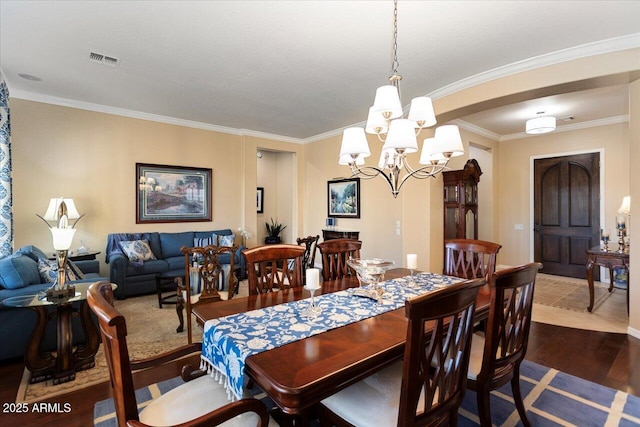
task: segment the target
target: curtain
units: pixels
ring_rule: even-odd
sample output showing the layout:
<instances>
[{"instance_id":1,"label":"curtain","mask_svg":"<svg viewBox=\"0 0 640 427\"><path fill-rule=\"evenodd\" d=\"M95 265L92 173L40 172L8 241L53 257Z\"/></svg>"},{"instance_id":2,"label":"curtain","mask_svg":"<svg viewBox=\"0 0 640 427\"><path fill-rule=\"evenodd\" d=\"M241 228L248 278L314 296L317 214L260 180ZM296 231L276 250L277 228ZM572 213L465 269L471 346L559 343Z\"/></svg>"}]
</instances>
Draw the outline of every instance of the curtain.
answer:
<instances>
[{"instance_id":1,"label":"curtain","mask_svg":"<svg viewBox=\"0 0 640 427\"><path fill-rule=\"evenodd\" d=\"M12 170L11 147L10 111L9 102L9 91L4 77L0 73L0 259L13 253L13 235L14 231L13 222L12 199Z\"/></svg>"}]
</instances>

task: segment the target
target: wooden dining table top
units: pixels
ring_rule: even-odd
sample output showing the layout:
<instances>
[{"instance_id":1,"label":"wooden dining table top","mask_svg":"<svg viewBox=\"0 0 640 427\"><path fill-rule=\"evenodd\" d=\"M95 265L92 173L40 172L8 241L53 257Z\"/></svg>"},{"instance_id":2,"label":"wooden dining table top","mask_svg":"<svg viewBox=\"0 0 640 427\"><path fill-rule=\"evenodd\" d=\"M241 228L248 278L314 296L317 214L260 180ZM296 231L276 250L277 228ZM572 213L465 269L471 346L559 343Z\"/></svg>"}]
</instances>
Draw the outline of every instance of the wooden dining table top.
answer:
<instances>
[{"instance_id":1,"label":"wooden dining table top","mask_svg":"<svg viewBox=\"0 0 640 427\"><path fill-rule=\"evenodd\" d=\"M295 415L300 414L323 399L402 358L406 338L407 320L402 308L391 311L250 356L246 360L245 375L264 391L284 413ZM287 290L194 306L193 312L199 324L203 325L207 320L298 300L309 297L309 292L301 287ZM355 277L322 282L322 294L335 292L360 285ZM490 296L487 292L481 292L478 297L475 320L482 320L488 316ZM384 278L391 279L405 276L411 273L406 268L388 270Z\"/></svg>"}]
</instances>

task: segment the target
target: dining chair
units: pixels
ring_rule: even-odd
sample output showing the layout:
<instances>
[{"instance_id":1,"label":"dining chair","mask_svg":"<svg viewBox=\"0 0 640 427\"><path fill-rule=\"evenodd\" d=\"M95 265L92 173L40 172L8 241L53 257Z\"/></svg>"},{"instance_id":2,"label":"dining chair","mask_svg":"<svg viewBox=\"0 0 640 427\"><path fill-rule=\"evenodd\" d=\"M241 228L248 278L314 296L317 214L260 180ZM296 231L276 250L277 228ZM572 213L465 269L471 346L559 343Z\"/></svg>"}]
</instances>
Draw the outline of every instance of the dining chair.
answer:
<instances>
[{"instance_id":1,"label":"dining chair","mask_svg":"<svg viewBox=\"0 0 640 427\"><path fill-rule=\"evenodd\" d=\"M176 309L179 321L177 332L183 332L184 326L183 311L186 311L188 343L192 344L192 308L197 305L216 302L222 300L232 299L237 289L238 281L235 275L235 253L239 247L235 246L220 246L211 245L203 247L180 248L184 255L185 275L185 282L180 276L175 279L177 286L177 298ZM219 289L221 283L225 285L225 281L228 285L226 291Z\"/></svg>"},{"instance_id":2,"label":"dining chair","mask_svg":"<svg viewBox=\"0 0 640 427\"><path fill-rule=\"evenodd\" d=\"M488 284L480 291L489 294L489 284L492 276L495 271L497 254L501 248L500 244L481 240L463 239L451 239L445 241L445 261L444 274L467 279L483 277Z\"/></svg>"},{"instance_id":3,"label":"dining chair","mask_svg":"<svg viewBox=\"0 0 640 427\"><path fill-rule=\"evenodd\" d=\"M314 268L315 262L315 258L318 241L320 236L316 235L317 236L309 236L302 238L297 238L297 245L305 245L305 252L303 258L303 269Z\"/></svg>"},{"instance_id":4,"label":"dining chair","mask_svg":"<svg viewBox=\"0 0 640 427\"><path fill-rule=\"evenodd\" d=\"M409 300L405 301L405 315L408 320L403 360L389 366L321 401L318 410L321 426L335 425L340 426L364 426L457 425L457 413L466 389L466 374L468 366L476 300L479 288L486 283L484 279L473 279L448 286Z\"/></svg>"},{"instance_id":5,"label":"dining chair","mask_svg":"<svg viewBox=\"0 0 640 427\"><path fill-rule=\"evenodd\" d=\"M186 366L182 367L182 376L185 383L153 400L139 412L134 387L132 371L165 364L188 355L201 353L201 343L187 345L147 359L135 361L130 360L126 339L127 331L125 318L113 305L113 292L110 282L97 282L90 286L87 295L87 302L98 319L104 351L108 366L117 422L119 427L167 426L189 422L189 426L218 425L229 420L227 425L240 426L254 425L266 427L270 421L266 408L262 402L253 398L244 398L231 403L228 398L226 389L202 371Z\"/></svg>"},{"instance_id":6,"label":"dining chair","mask_svg":"<svg viewBox=\"0 0 640 427\"><path fill-rule=\"evenodd\" d=\"M305 248L296 245L284 244L269 244L242 250L242 253L246 261L248 272L248 287L249 295L255 295L273 291L303 286L303 267L302 260L305 252Z\"/></svg>"},{"instance_id":7,"label":"dining chair","mask_svg":"<svg viewBox=\"0 0 640 427\"><path fill-rule=\"evenodd\" d=\"M351 258L360 258L360 253L362 242L358 240L342 238L343 239L332 239L319 243L318 247L322 256L322 268L323 280L332 280L342 278L346 276L355 275L355 272L348 266L346 261Z\"/></svg>"},{"instance_id":8,"label":"dining chair","mask_svg":"<svg viewBox=\"0 0 640 427\"><path fill-rule=\"evenodd\" d=\"M482 426L491 426L490 403L490 391L510 382L514 401L522 422L526 426L530 425L525 409L520 389L520 365L526 354L531 320L531 314L536 275L543 265L537 262L501 270L493 274L490 284L491 300L485 335L474 334L467 378L467 386L477 392L478 415Z\"/></svg>"}]
</instances>

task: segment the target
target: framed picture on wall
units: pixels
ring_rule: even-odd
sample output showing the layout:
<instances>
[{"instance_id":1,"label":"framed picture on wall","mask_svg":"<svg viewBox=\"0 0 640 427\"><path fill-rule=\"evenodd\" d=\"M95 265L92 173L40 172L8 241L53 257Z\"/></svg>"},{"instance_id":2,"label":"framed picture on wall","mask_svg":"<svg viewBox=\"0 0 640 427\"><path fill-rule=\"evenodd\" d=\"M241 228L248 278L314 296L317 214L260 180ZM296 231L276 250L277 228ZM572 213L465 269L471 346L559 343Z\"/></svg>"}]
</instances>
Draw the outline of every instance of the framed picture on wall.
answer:
<instances>
[{"instance_id":1,"label":"framed picture on wall","mask_svg":"<svg viewBox=\"0 0 640 427\"><path fill-rule=\"evenodd\" d=\"M264 188L262 187L257 187L257 194L256 198L257 208L257 213L263 213L264 211Z\"/></svg>"},{"instance_id":2,"label":"framed picture on wall","mask_svg":"<svg viewBox=\"0 0 640 427\"><path fill-rule=\"evenodd\" d=\"M176 166L136 163L136 223L206 222L212 220L212 169Z\"/></svg>"},{"instance_id":3,"label":"framed picture on wall","mask_svg":"<svg viewBox=\"0 0 640 427\"><path fill-rule=\"evenodd\" d=\"M360 178L352 178L350 179L344 179L328 181L328 217L339 218L360 218Z\"/></svg>"}]
</instances>

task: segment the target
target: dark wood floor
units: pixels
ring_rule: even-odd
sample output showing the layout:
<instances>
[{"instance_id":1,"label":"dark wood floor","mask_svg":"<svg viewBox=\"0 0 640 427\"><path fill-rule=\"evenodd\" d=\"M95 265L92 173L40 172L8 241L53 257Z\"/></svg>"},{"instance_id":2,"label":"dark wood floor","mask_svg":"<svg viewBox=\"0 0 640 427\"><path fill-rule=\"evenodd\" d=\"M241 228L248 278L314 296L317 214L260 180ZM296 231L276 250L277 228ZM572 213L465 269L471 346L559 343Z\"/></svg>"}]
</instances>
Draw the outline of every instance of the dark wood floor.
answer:
<instances>
[{"instance_id":1,"label":"dark wood floor","mask_svg":"<svg viewBox=\"0 0 640 427\"><path fill-rule=\"evenodd\" d=\"M640 396L640 340L625 335L581 330L537 323L533 323L529 344L527 359L609 387ZM49 403L70 404L71 410L67 413L38 413L33 411L33 405L30 404L28 413L16 414L6 412L14 401L24 368L20 361L0 365L0 401L2 405L0 416L0 424L4 426L53 426L86 427L92 425L94 403L110 396L109 388L107 383L100 384L48 400ZM138 387L178 375L179 366L171 366L158 371L142 373L135 378ZM55 405L50 405L49 409L55 409Z\"/></svg>"}]
</instances>

